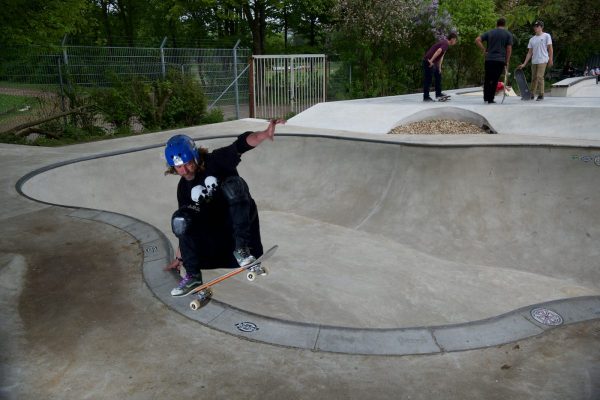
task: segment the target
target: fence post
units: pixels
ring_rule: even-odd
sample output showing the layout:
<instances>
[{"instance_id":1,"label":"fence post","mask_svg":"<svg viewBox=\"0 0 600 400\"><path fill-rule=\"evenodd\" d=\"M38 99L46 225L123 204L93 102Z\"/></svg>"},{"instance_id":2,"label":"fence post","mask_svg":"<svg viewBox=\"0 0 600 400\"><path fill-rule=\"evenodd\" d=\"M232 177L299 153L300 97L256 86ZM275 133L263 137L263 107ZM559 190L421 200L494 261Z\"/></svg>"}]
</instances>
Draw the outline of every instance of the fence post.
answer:
<instances>
[{"instance_id":1,"label":"fence post","mask_svg":"<svg viewBox=\"0 0 600 400\"><path fill-rule=\"evenodd\" d=\"M323 74L324 72L323 83L323 101L326 102L328 98L329 93L328 86L329 82L330 66L329 57L325 56L324 64L324 69Z\"/></svg>"},{"instance_id":2,"label":"fence post","mask_svg":"<svg viewBox=\"0 0 600 400\"><path fill-rule=\"evenodd\" d=\"M60 89L61 106L61 110L63 113L66 112L65 101L65 96L63 84L62 73L61 61L60 57L57 57L58 70ZM67 115L63 116L63 125L65 129L67 125Z\"/></svg>"},{"instance_id":3,"label":"fence post","mask_svg":"<svg viewBox=\"0 0 600 400\"><path fill-rule=\"evenodd\" d=\"M242 41L238 39L234 47L233 48L233 56L234 76L235 84L234 89L235 97L236 115L236 119L240 119L239 93L238 83L238 79L237 56L237 49L239 45Z\"/></svg>"},{"instance_id":4,"label":"fence post","mask_svg":"<svg viewBox=\"0 0 600 400\"><path fill-rule=\"evenodd\" d=\"M69 70L69 66L67 50L66 42L67 40L67 34L65 34L61 43L62 48L63 52L63 57L64 63L66 70L66 83L69 90L73 89L72 88L72 83L70 77ZM62 70L60 71L61 75L61 80L62 78Z\"/></svg>"},{"instance_id":5,"label":"fence post","mask_svg":"<svg viewBox=\"0 0 600 400\"><path fill-rule=\"evenodd\" d=\"M65 34L61 43L61 45L63 52L63 56L64 64L67 65L68 65L68 58L66 46L67 34Z\"/></svg>"},{"instance_id":6,"label":"fence post","mask_svg":"<svg viewBox=\"0 0 600 400\"><path fill-rule=\"evenodd\" d=\"M290 91L289 96L291 108L291 112L296 113L295 84L294 63L295 56L291 56L290 59Z\"/></svg>"},{"instance_id":7,"label":"fence post","mask_svg":"<svg viewBox=\"0 0 600 400\"><path fill-rule=\"evenodd\" d=\"M250 56L249 59L249 115L250 118L255 118L255 105L254 103L255 99L254 76L254 61L252 56Z\"/></svg>"},{"instance_id":8,"label":"fence post","mask_svg":"<svg viewBox=\"0 0 600 400\"><path fill-rule=\"evenodd\" d=\"M164 56L164 46L166 43L167 39L166 35L161 43L160 50L161 61L162 75L164 79L166 76L166 68Z\"/></svg>"}]
</instances>

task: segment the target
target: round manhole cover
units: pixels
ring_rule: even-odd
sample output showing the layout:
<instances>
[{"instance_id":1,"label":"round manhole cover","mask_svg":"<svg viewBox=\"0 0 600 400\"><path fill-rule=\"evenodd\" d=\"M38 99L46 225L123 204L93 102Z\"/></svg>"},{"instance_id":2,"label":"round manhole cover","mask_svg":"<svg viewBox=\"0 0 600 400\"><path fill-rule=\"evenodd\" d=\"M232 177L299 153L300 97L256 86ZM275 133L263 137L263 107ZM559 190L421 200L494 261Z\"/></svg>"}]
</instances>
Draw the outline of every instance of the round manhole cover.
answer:
<instances>
[{"instance_id":1,"label":"round manhole cover","mask_svg":"<svg viewBox=\"0 0 600 400\"><path fill-rule=\"evenodd\" d=\"M236 327L239 331L247 333L258 331L259 329L257 325L251 322L240 322L234 325L236 326Z\"/></svg>"},{"instance_id":2,"label":"round manhole cover","mask_svg":"<svg viewBox=\"0 0 600 400\"><path fill-rule=\"evenodd\" d=\"M538 322L545 325L552 326L560 326L563 322L563 318L557 313L551 310L544 308L536 308L531 311L531 316Z\"/></svg>"}]
</instances>

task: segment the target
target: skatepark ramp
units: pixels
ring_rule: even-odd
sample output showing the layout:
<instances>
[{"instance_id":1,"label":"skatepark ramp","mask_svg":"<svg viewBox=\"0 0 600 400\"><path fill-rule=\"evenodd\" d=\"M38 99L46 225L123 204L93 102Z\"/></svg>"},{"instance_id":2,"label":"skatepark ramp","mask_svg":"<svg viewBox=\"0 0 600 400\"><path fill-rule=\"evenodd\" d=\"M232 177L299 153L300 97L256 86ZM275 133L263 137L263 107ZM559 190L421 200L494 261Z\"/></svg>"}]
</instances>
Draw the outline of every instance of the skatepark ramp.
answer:
<instances>
[{"instance_id":1,"label":"skatepark ramp","mask_svg":"<svg viewBox=\"0 0 600 400\"><path fill-rule=\"evenodd\" d=\"M310 135L285 134L244 155L239 172L246 178L259 207L264 245L280 244L280 251L272 258L272 275L258 283L232 282L232 289L218 291L218 300L243 310L259 303L261 316L307 324L364 328L396 328L464 323L489 318L536 303L600 294L600 205L596 199L600 181L600 148L529 146L433 146ZM128 215L159 228L177 245L170 231L170 217L176 206L177 177L163 175L162 147L150 147L63 164L32 175L21 187L26 195L49 203L103 210ZM199 143L212 149L231 143L234 137L203 137Z\"/></svg>"},{"instance_id":2,"label":"skatepark ramp","mask_svg":"<svg viewBox=\"0 0 600 400\"><path fill-rule=\"evenodd\" d=\"M586 76L584 77L576 77L564 79L552 85L551 95L555 97L597 97L597 90L595 86L598 84L598 77L594 76Z\"/></svg>"}]
</instances>

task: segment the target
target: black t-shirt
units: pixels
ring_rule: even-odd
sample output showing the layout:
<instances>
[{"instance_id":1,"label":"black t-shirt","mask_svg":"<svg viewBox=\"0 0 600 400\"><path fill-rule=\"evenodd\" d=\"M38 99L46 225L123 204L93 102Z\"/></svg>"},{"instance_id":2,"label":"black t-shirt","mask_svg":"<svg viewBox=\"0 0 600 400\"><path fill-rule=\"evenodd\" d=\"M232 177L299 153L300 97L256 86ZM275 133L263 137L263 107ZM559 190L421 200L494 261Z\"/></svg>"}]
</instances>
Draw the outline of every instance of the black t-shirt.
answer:
<instances>
[{"instance_id":1,"label":"black t-shirt","mask_svg":"<svg viewBox=\"0 0 600 400\"><path fill-rule=\"evenodd\" d=\"M253 148L246 143L246 138L251 132L246 132L237 138L235 142L228 146L217 149L203 156L204 167L203 171L198 170L194 179L189 181L182 177L178 183L177 196L179 208L185 207L193 211L193 221L190 234L196 238L201 258L208 264L216 263L220 267L224 266L222 257L226 255L230 260L234 243L227 202L220 187L221 183L230 176L239 176L236 166L241 162L241 154Z\"/></svg>"},{"instance_id":2,"label":"black t-shirt","mask_svg":"<svg viewBox=\"0 0 600 400\"><path fill-rule=\"evenodd\" d=\"M506 47L513 44L513 37L512 33L505 29L500 28L496 28L481 35L482 41L487 41L487 48L486 61L497 61L506 62Z\"/></svg>"}]
</instances>

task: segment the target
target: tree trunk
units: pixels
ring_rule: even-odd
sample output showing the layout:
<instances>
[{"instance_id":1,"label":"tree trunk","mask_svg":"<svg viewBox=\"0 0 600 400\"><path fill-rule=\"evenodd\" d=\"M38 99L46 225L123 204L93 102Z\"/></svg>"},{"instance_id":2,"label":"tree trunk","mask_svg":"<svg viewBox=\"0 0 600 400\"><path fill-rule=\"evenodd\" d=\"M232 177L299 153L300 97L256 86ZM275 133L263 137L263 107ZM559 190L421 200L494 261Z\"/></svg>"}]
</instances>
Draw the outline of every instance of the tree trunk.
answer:
<instances>
[{"instance_id":1,"label":"tree trunk","mask_svg":"<svg viewBox=\"0 0 600 400\"><path fill-rule=\"evenodd\" d=\"M252 8L247 1L242 7L252 33L253 45L253 54L259 55L264 53L264 49L265 19L266 21L265 12L265 5L263 1L259 1L257 0Z\"/></svg>"},{"instance_id":2,"label":"tree trunk","mask_svg":"<svg viewBox=\"0 0 600 400\"><path fill-rule=\"evenodd\" d=\"M102 13L103 21L105 26L107 37L108 47L113 47L112 31L111 30L109 18L108 13L108 9L110 2L110 0L102 0L101 4L102 8Z\"/></svg>"}]
</instances>

